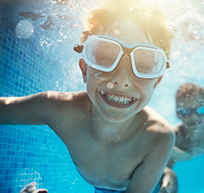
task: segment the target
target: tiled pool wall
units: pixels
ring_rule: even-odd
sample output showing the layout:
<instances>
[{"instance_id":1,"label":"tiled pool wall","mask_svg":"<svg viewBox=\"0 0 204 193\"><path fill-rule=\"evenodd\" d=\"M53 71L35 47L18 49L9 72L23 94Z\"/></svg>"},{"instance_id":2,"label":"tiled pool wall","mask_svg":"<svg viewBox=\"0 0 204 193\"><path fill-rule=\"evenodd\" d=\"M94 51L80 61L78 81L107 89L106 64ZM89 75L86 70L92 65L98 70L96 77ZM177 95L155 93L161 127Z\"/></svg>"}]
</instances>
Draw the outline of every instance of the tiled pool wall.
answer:
<instances>
[{"instance_id":1,"label":"tiled pool wall","mask_svg":"<svg viewBox=\"0 0 204 193\"><path fill-rule=\"evenodd\" d=\"M44 188L48 189L49 193L57 192L88 192L82 189L79 191L79 187L77 184L80 179L69 156L68 152L64 144L52 130L46 126L5 125L0 125L0 193L19 193L22 188L27 184L33 181L37 183L37 188ZM42 54L35 46L35 37L24 39L17 38L15 31L15 27L5 20L0 20L0 96L20 96L32 94L38 92L49 90L60 90L57 84L63 84L63 76L61 70L58 65Z\"/></svg>"}]
</instances>

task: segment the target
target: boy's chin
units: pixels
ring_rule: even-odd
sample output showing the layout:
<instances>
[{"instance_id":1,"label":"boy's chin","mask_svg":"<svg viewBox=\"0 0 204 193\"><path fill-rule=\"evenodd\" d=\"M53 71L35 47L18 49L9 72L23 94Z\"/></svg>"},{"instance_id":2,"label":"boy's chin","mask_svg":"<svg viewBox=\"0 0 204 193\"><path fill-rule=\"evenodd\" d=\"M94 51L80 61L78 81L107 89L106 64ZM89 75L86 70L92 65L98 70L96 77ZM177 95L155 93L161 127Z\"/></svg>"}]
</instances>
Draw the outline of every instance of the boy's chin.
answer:
<instances>
[{"instance_id":1,"label":"boy's chin","mask_svg":"<svg viewBox=\"0 0 204 193\"><path fill-rule=\"evenodd\" d=\"M114 123L122 123L128 120L130 117L122 116L124 117L117 117L105 115L102 114L103 118L107 121Z\"/></svg>"}]
</instances>

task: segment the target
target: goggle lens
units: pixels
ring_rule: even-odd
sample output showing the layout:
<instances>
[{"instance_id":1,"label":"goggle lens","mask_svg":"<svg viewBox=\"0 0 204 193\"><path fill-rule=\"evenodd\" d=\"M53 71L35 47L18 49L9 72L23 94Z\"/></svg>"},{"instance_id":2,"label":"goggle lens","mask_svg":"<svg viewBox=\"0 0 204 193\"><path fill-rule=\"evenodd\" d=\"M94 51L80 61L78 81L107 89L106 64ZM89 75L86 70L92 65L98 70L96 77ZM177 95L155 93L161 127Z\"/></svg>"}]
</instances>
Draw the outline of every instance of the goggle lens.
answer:
<instances>
[{"instance_id":1,"label":"goggle lens","mask_svg":"<svg viewBox=\"0 0 204 193\"><path fill-rule=\"evenodd\" d=\"M191 114L193 110L196 114L197 115L199 116L204 115L204 106L201 106L194 109L186 108L182 107L178 107L177 109L177 113L181 116L183 117L187 117L191 115Z\"/></svg>"},{"instance_id":2,"label":"goggle lens","mask_svg":"<svg viewBox=\"0 0 204 193\"><path fill-rule=\"evenodd\" d=\"M195 112L199 115L204 115L204 106L203 106L196 108Z\"/></svg>"},{"instance_id":3,"label":"goggle lens","mask_svg":"<svg viewBox=\"0 0 204 193\"><path fill-rule=\"evenodd\" d=\"M164 60L161 54L158 52L152 50L148 50L140 48L139 48L134 51L134 60L135 66L137 70L140 74L155 74L161 71L163 67L164 61Z\"/></svg>"},{"instance_id":4,"label":"goggle lens","mask_svg":"<svg viewBox=\"0 0 204 193\"><path fill-rule=\"evenodd\" d=\"M87 59L92 63L96 65L103 66L101 67L107 68L111 67L114 63L120 51L120 46L111 42L104 40L97 39L89 42L86 48Z\"/></svg>"},{"instance_id":5,"label":"goggle lens","mask_svg":"<svg viewBox=\"0 0 204 193\"><path fill-rule=\"evenodd\" d=\"M188 117L191 113L191 109L182 107L178 107L177 109L177 113L183 117Z\"/></svg>"}]
</instances>

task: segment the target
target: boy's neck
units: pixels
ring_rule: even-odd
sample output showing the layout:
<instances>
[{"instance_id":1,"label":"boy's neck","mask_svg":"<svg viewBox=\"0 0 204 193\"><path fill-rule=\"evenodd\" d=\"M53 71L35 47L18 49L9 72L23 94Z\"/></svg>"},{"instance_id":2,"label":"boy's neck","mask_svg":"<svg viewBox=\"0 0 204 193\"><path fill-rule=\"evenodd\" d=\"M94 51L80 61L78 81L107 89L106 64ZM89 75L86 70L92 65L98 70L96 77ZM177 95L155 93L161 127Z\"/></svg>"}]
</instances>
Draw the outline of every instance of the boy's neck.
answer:
<instances>
[{"instance_id":1,"label":"boy's neck","mask_svg":"<svg viewBox=\"0 0 204 193\"><path fill-rule=\"evenodd\" d=\"M137 125L141 125L139 124L134 124L134 128L133 125L133 121L137 121L137 115L133 116L127 120L126 121L117 123L118 122L112 122L107 120L103 117L95 106L92 107L92 108L90 124L91 124L91 129L94 134L97 137L104 139L116 141L116 142L125 138L127 138L133 134L137 129Z\"/></svg>"}]
</instances>

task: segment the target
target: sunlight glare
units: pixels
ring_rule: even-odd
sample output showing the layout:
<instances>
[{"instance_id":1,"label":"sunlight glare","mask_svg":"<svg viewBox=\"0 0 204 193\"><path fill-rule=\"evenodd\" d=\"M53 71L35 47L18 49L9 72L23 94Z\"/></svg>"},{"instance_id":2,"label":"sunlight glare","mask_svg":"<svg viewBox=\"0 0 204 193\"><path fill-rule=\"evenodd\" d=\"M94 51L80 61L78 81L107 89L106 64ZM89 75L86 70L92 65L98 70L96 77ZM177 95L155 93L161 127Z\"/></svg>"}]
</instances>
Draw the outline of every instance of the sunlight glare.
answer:
<instances>
[{"instance_id":1,"label":"sunlight glare","mask_svg":"<svg viewBox=\"0 0 204 193\"><path fill-rule=\"evenodd\" d=\"M155 3L157 6L162 7L167 5L171 5L178 4L180 0L145 0L146 3Z\"/></svg>"}]
</instances>

